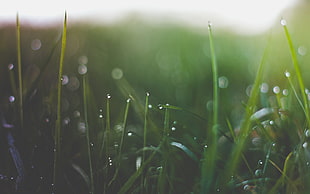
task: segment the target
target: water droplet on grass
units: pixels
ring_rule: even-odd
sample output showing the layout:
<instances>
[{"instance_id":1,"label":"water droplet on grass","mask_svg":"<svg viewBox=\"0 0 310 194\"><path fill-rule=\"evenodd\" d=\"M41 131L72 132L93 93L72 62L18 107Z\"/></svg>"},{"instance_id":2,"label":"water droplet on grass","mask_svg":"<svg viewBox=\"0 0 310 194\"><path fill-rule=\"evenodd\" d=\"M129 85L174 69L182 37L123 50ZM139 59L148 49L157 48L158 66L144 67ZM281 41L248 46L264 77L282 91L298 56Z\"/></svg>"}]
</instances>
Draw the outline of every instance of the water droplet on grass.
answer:
<instances>
[{"instance_id":1,"label":"water droplet on grass","mask_svg":"<svg viewBox=\"0 0 310 194\"><path fill-rule=\"evenodd\" d=\"M80 116L80 112L76 110L76 111L73 112L73 116L76 118L79 118Z\"/></svg>"},{"instance_id":2,"label":"water droplet on grass","mask_svg":"<svg viewBox=\"0 0 310 194\"><path fill-rule=\"evenodd\" d=\"M111 99L111 95L109 94L107 94L107 99Z\"/></svg>"},{"instance_id":3,"label":"water droplet on grass","mask_svg":"<svg viewBox=\"0 0 310 194\"><path fill-rule=\"evenodd\" d=\"M85 75L87 72L87 66L83 64L82 64L80 65L79 65L78 69L78 73L81 75Z\"/></svg>"},{"instance_id":4,"label":"water droplet on grass","mask_svg":"<svg viewBox=\"0 0 310 194\"><path fill-rule=\"evenodd\" d=\"M8 66L8 70L13 70L14 66L14 64L9 64Z\"/></svg>"},{"instance_id":5,"label":"water droplet on grass","mask_svg":"<svg viewBox=\"0 0 310 194\"><path fill-rule=\"evenodd\" d=\"M153 107L150 103L148 106L149 109L152 109Z\"/></svg>"},{"instance_id":6,"label":"water droplet on grass","mask_svg":"<svg viewBox=\"0 0 310 194\"><path fill-rule=\"evenodd\" d=\"M305 56L307 53L307 48L304 46L300 46L298 49L298 54L302 56Z\"/></svg>"},{"instance_id":7,"label":"water droplet on grass","mask_svg":"<svg viewBox=\"0 0 310 194\"><path fill-rule=\"evenodd\" d=\"M263 165L263 161L262 160L258 160L258 165Z\"/></svg>"},{"instance_id":8,"label":"water droplet on grass","mask_svg":"<svg viewBox=\"0 0 310 194\"><path fill-rule=\"evenodd\" d=\"M103 119L103 115L101 114L99 114L99 119Z\"/></svg>"},{"instance_id":9,"label":"water droplet on grass","mask_svg":"<svg viewBox=\"0 0 310 194\"><path fill-rule=\"evenodd\" d=\"M208 29L211 29L212 27L212 22L210 21L208 21Z\"/></svg>"},{"instance_id":10,"label":"water droplet on grass","mask_svg":"<svg viewBox=\"0 0 310 194\"><path fill-rule=\"evenodd\" d=\"M40 49L42 45L41 40L39 39L34 39L31 43L31 49L35 51Z\"/></svg>"},{"instance_id":11,"label":"water droplet on grass","mask_svg":"<svg viewBox=\"0 0 310 194\"><path fill-rule=\"evenodd\" d=\"M261 93L268 93L269 89L269 85L266 83L262 83L260 89Z\"/></svg>"},{"instance_id":12,"label":"water droplet on grass","mask_svg":"<svg viewBox=\"0 0 310 194\"><path fill-rule=\"evenodd\" d=\"M12 103L15 101L15 97L13 96L9 96L9 102Z\"/></svg>"},{"instance_id":13,"label":"water droplet on grass","mask_svg":"<svg viewBox=\"0 0 310 194\"><path fill-rule=\"evenodd\" d=\"M81 65L86 65L88 62L88 57L86 56L80 56L78 59L78 64Z\"/></svg>"},{"instance_id":14,"label":"water droplet on grass","mask_svg":"<svg viewBox=\"0 0 310 194\"><path fill-rule=\"evenodd\" d=\"M69 83L69 77L67 75L63 75L61 78L61 81L62 85L65 85Z\"/></svg>"},{"instance_id":15,"label":"water droplet on grass","mask_svg":"<svg viewBox=\"0 0 310 194\"><path fill-rule=\"evenodd\" d=\"M308 128L305 132L305 136L308 137L310 137L310 130Z\"/></svg>"},{"instance_id":16,"label":"water droplet on grass","mask_svg":"<svg viewBox=\"0 0 310 194\"><path fill-rule=\"evenodd\" d=\"M282 92L282 93L284 96L288 96L289 92L289 90L288 89L284 89Z\"/></svg>"},{"instance_id":17,"label":"water droplet on grass","mask_svg":"<svg viewBox=\"0 0 310 194\"><path fill-rule=\"evenodd\" d=\"M111 73L113 79L119 80L120 79L123 77L123 71L119 68L114 68Z\"/></svg>"},{"instance_id":18,"label":"water droplet on grass","mask_svg":"<svg viewBox=\"0 0 310 194\"><path fill-rule=\"evenodd\" d=\"M285 77L289 78L291 76L290 72L286 71L285 73Z\"/></svg>"},{"instance_id":19,"label":"water droplet on grass","mask_svg":"<svg viewBox=\"0 0 310 194\"><path fill-rule=\"evenodd\" d=\"M150 93L148 92L146 92L146 96L150 96Z\"/></svg>"},{"instance_id":20,"label":"water droplet on grass","mask_svg":"<svg viewBox=\"0 0 310 194\"><path fill-rule=\"evenodd\" d=\"M176 127L172 127L171 130L174 131L176 130Z\"/></svg>"},{"instance_id":21,"label":"water droplet on grass","mask_svg":"<svg viewBox=\"0 0 310 194\"><path fill-rule=\"evenodd\" d=\"M219 76L218 84L219 82L219 87L222 88L227 88L229 84L229 81L227 77L223 76L221 76L220 78Z\"/></svg>"},{"instance_id":22,"label":"water droplet on grass","mask_svg":"<svg viewBox=\"0 0 310 194\"><path fill-rule=\"evenodd\" d=\"M132 132L127 132L129 133L126 135L131 136L134 134Z\"/></svg>"},{"instance_id":23,"label":"water droplet on grass","mask_svg":"<svg viewBox=\"0 0 310 194\"><path fill-rule=\"evenodd\" d=\"M308 147L308 143L306 142L304 142L302 146L304 146L302 147L306 149Z\"/></svg>"},{"instance_id":24,"label":"water droplet on grass","mask_svg":"<svg viewBox=\"0 0 310 194\"><path fill-rule=\"evenodd\" d=\"M280 22L280 23L282 26L286 26L287 24L286 20L285 19L281 19Z\"/></svg>"},{"instance_id":25,"label":"water droplet on grass","mask_svg":"<svg viewBox=\"0 0 310 194\"><path fill-rule=\"evenodd\" d=\"M90 146L93 147L94 147L94 143L92 142L90 142Z\"/></svg>"},{"instance_id":26,"label":"water droplet on grass","mask_svg":"<svg viewBox=\"0 0 310 194\"><path fill-rule=\"evenodd\" d=\"M160 104L159 103L158 108L159 110L163 110L163 106Z\"/></svg>"},{"instance_id":27,"label":"water droplet on grass","mask_svg":"<svg viewBox=\"0 0 310 194\"><path fill-rule=\"evenodd\" d=\"M128 103L132 102L131 101L131 98L129 98L125 101Z\"/></svg>"},{"instance_id":28,"label":"water droplet on grass","mask_svg":"<svg viewBox=\"0 0 310 194\"><path fill-rule=\"evenodd\" d=\"M255 172L255 176L259 177L260 176L262 175L262 170L261 169L257 169Z\"/></svg>"},{"instance_id":29,"label":"water droplet on grass","mask_svg":"<svg viewBox=\"0 0 310 194\"><path fill-rule=\"evenodd\" d=\"M275 94L279 94L280 92L281 91L279 86L275 86L273 89L273 91Z\"/></svg>"}]
</instances>

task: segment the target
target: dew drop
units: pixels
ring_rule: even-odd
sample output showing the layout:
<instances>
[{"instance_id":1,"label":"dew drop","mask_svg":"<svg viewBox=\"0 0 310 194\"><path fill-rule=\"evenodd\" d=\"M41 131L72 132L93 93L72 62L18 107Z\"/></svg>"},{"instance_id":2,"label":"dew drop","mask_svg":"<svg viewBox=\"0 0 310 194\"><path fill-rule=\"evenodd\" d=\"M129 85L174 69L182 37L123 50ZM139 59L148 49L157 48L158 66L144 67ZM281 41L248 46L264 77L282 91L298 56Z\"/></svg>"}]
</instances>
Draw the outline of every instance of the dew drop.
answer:
<instances>
[{"instance_id":1,"label":"dew drop","mask_svg":"<svg viewBox=\"0 0 310 194\"><path fill-rule=\"evenodd\" d=\"M262 160L258 160L258 165L263 165L263 161Z\"/></svg>"},{"instance_id":2,"label":"dew drop","mask_svg":"<svg viewBox=\"0 0 310 194\"><path fill-rule=\"evenodd\" d=\"M260 176L262 175L262 170L261 169L257 169L255 172L255 176L259 177Z\"/></svg>"},{"instance_id":3,"label":"dew drop","mask_svg":"<svg viewBox=\"0 0 310 194\"><path fill-rule=\"evenodd\" d=\"M69 77L67 75L63 75L61 78L61 81L62 85L65 85L69 83Z\"/></svg>"},{"instance_id":4,"label":"dew drop","mask_svg":"<svg viewBox=\"0 0 310 194\"><path fill-rule=\"evenodd\" d=\"M290 72L286 71L285 73L285 77L289 78L291 76Z\"/></svg>"},{"instance_id":5,"label":"dew drop","mask_svg":"<svg viewBox=\"0 0 310 194\"><path fill-rule=\"evenodd\" d=\"M223 76L222 76L220 77L219 78L218 83L220 88L227 88L229 84L229 81L227 77Z\"/></svg>"},{"instance_id":6,"label":"dew drop","mask_svg":"<svg viewBox=\"0 0 310 194\"><path fill-rule=\"evenodd\" d=\"M302 147L306 149L308 147L308 143L306 142L304 142L302 146L304 146Z\"/></svg>"},{"instance_id":7,"label":"dew drop","mask_svg":"<svg viewBox=\"0 0 310 194\"><path fill-rule=\"evenodd\" d=\"M111 95L109 94L107 94L107 99L111 99Z\"/></svg>"},{"instance_id":8,"label":"dew drop","mask_svg":"<svg viewBox=\"0 0 310 194\"><path fill-rule=\"evenodd\" d=\"M70 123L70 119L71 118L68 117L64 118L63 123L64 125L68 125Z\"/></svg>"},{"instance_id":9,"label":"dew drop","mask_svg":"<svg viewBox=\"0 0 310 194\"><path fill-rule=\"evenodd\" d=\"M176 130L176 127L172 127L171 130L174 131Z\"/></svg>"},{"instance_id":10,"label":"dew drop","mask_svg":"<svg viewBox=\"0 0 310 194\"><path fill-rule=\"evenodd\" d=\"M94 147L94 143L92 142L90 142L90 146L93 147Z\"/></svg>"},{"instance_id":11,"label":"dew drop","mask_svg":"<svg viewBox=\"0 0 310 194\"><path fill-rule=\"evenodd\" d=\"M137 170L141 167L142 161L142 157L140 156L136 158L136 170Z\"/></svg>"},{"instance_id":12,"label":"dew drop","mask_svg":"<svg viewBox=\"0 0 310 194\"><path fill-rule=\"evenodd\" d=\"M310 137L310 130L308 128L305 132L305 136L308 137Z\"/></svg>"},{"instance_id":13,"label":"dew drop","mask_svg":"<svg viewBox=\"0 0 310 194\"><path fill-rule=\"evenodd\" d=\"M282 93L284 96L288 96L289 94L289 90L288 89L284 89L282 92Z\"/></svg>"},{"instance_id":14,"label":"dew drop","mask_svg":"<svg viewBox=\"0 0 310 194\"><path fill-rule=\"evenodd\" d=\"M9 102L12 103L15 101L15 97L13 96L9 96Z\"/></svg>"},{"instance_id":15,"label":"dew drop","mask_svg":"<svg viewBox=\"0 0 310 194\"><path fill-rule=\"evenodd\" d=\"M146 92L146 96L150 96L150 93L148 92Z\"/></svg>"},{"instance_id":16,"label":"dew drop","mask_svg":"<svg viewBox=\"0 0 310 194\"><path fill-rule=\"evenodd\" d=\"M101 114L99 114L99 119L103 119L103 115Z\"/></svg>"},{"instance_id":17,"label":"dew drop","mask_svg":"<svg viewBox=\"0 0 310 194\"><path fill-rule=\"evenodd\" d=\"M159 103L158 108L159 110L163 110L163 106L160 104Z\"/></svg>"},{"instance_id":18,"label":"dew drop","mask_svg":"<svg viewBox=\"0 0 310 194\"><path fill-rule=\"evenodd\" d=\"M282 26L286 26L287 24L286 20L285 19L281 19L280 22L280 23Z\"/></svg>"},{"instance_id":19,"label":"dew drop","mask_svg":"<svg viewBox=\"0 0 310 194\"><path fill-rule=\"evenodd\" d=\"M247 184L245 186L244 184L243 190L248 191L251 189L251 186Z\"/></svg>"},{"instance_id":20,"label":"dew drop","mask_svg":"<svg viewBox=\"0 0 310 194\"><path fill-rule=\"evenodd\" d=\"M148 106L149 109L152 109L153 107L150 103Z\"/></svg>"},{"instance_id":21,"label":"dew drop","mask_svg":"<svg viewBox=\"0 0 310 194\"><path fill-rule=\"evenodd\" d=\"M78 59L78 64L81 65L86 65L88 62L88 57L86 56L80 56Z\"/></svg>"},{"instance_id":22,"label":"dew drop","mask_svg":"<svg viewBox=\"0 0 310 194\"><path fill-rule=\"evenodd\" d=\"M78 73L81 75L85 75L87 72L87 66L83 64L82 64L80 65L79 65L78 69Z\"/></svg>"},{"instance_id":23,"label":"dew drop","mask_svg":"<svg viewBox=\"0 0 310 194\"><path fill-rule=\"evenodd\" d=\"M78 131L82 133L85 133L86 131L86 124L83 122L79 122L78 125Z\"/></svg>"},{"instance_id":24,"label":"dew drop","mask_svg":"<svg viewBox=\"0 0 310 194\"><path fill-rule=\"evenodd\" d=\"M127 132L129 133L126 135L131 136L134 134L132 132Z\"/></svg>"},{"instance_id":25,"label":"dew drop","mask_svg":"<svg viewBox=\"0 0 310 194\"><path fill-rule=\"evenodd\" d=\"M211 21L208 21L208 29L210 30L212 28L212 24Z\"/></svg>"},{"instance_id":26,"label":"dew drop","mask_svg":"<svg viewBox=\"0 0 310 194\"><path fill-rule=\"evenodd\" d=\"M14 64L9 64L8 66L8 70L13 70L14 66Z\"/></svg>"},{"instance_id":27,"label":"dew drop","mask_svg":"<svg viewBox=\"0 0 310 194\"><path fill-rule=\"evenodd\" d=\"M208 148L208 147L207 143L205 146L204 144L204 148Z\"/></svg>"},{"instance_id":28,"label":"dew drop","mask_svg":"<svg viewBox=\"0 0 310 194\"><path fill-rule=\"evenodd\" d=\"M262 83L260 89L261 93L267 93L269 90L269 85L266 83Z\"/></svg>"},{"instance_id":29,"label":"dew drop","mask_svg":"<svg viewBox=\"0 0 310 194\"><path fill-rule=\"evenodd\" d=\"M41 40L39 39L34 39L31 43L31 49L35 51L40 49L42 45Z\"/></svg>"},{"instance_id":30,"label":"dew drop","mask_svg":"<svg viewBox=\"0 0 310 194\"><path fill-rule=\"evenodd\" d=\"M280 92L281 91L279 86L275 86L273 89L273 91L275 94L279 94Z\"/></svg>"},{"instance_id":31,"label":"dew drop","mask_svg":"<svg viewBox=\"0 0 310 194\"><path fill-rule=\"evenodd\" d=\"M76 111L73 112L73 116L76 118L79 118L80 116L80 112L76 110Z\"/></svg>"},{"instance_id":32,"label":"dew drop","mask_svg":"<svg viewBox=\"0 0 310 194\"><path fill-rule=\"evenodd\" d=\"M300 46L298 49L298 54L302 56L305 56L307 53L307 48L304 46Z\"/></svg>"},{"instance_id":33,"label":"dew drop","mask_svg":"<svg viewBox=\"0 0 310 194\"><path fill-rule=\"evenodd\" d=\"M131 98L129 98L125 101L128 103L132 102L131 101Z\"/></svg>"},{"instance_id":34,"label":"dew drop","mask_svg":"<svg viewBox=\"0 0 310 194\"><path fill-rule=\"evenodd\" d=\"M119 68L114 68L111 73L113 79L119 80L120 79L123 77L123 71Z\"/></svg>"}]
</instances>

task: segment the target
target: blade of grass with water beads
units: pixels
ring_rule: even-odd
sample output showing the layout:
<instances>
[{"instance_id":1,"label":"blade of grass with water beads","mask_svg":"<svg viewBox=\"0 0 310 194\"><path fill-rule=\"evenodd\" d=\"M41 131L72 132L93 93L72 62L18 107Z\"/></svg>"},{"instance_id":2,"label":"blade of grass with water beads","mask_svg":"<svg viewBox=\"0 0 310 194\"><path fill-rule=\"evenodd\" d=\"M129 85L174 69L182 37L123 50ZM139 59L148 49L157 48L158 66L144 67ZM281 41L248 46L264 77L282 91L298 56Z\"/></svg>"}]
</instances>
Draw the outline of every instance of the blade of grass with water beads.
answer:
<instances>
[{"instance_id":1,"label":"blade of grass with water beads","mask_svg":"<svg viewBox=\"0 0 310 194\"><path fill-rule=\"evenodd\" d=\"M215 185L213 185L215 180L214 177L214 171L216 163L217 153L218 126L218 121L219 99L218 76L218 71L215 51L213 41L212 29L212 25L209 21L208 27L209 31L209 39L210 45L211 59L213 79L213 118L212 129L208 131L207 140L208 147L204 151L204 156L201 172L201 193L207 193L211 192L211 188Z\"/></svg>"},{"instance_id":2,"label":"blade of grass with water beads","mask_svg":"<svg viewBox=\"0 0 310 194\"><path fill-rule=\"evenodd\" d=\"M305 112L305 116L307 120L308 126L310 126L310 121L309 104L308 99L305 91L305 87L301 72L300 66L298 62L297 56L295 51L291 37L287 27L286 21L283 18L281 21L281 25L282 25L288 42L289 48L291 55L292 61L295 71L298 82L300 89L304 105Z\"/></svg>"},{"instance_id":3,"label":"blade of grass with water beads","mask_svg":"<svg viewBox=\"0 0 310 194\"><path fill-rule=\"evenodd\" d=\"M66 47L67 26L67 13L65 12L62 37L61 46L61 51L59 64L58 79L58 83L57 87L58 91L57 96L57 117L55 125L54 142L54 163L53 182L53 186L56 187L56 180L60 171L60 163L59 159L60 161L61 135L61 107L62 81L62 76L64 60L65 53Z\"/></svg>"},{"instance_id":4,"label":"blade of grass with water beads","mask_svg":"<svg viewBox=\"0 0 310 194\"><path fill-rule=\"evenodd\" d=\"M122 152L123 150L125 137L127 133L126 127L128 115L131 99L129 98L128 97L125 109L124 117L123 122L122 131L123 129L122 134L120 142L120 144L118 152L118 160L116 165L116 169L112 179L111 180L108 185L109 186L115 181L118 175L120 167L122 156Z\"/></svg>"}]
</instances>

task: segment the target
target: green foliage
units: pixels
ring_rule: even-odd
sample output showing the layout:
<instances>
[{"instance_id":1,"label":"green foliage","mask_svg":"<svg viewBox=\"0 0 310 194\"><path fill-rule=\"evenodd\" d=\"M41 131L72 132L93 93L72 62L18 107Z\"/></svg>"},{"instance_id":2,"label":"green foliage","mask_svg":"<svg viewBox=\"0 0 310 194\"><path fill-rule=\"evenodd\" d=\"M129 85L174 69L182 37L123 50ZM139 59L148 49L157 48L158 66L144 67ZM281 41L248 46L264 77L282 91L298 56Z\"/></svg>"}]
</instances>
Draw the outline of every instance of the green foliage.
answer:
<instances>
[{"instance_id":1,"label":"green foliage","mask_svg":"<svg viewBox=\"0 0 310 194\"><path fill-rule=\"evenodd\" d=\"M286 25L284 26L285 39L281 39L279 34L272 36L243 37L216 31L214 37L209 25L209 35L203 30L191 30L176 25L156 26L137 21L102 27L85 24L67 26L66 14L60 40L55 29L39 30L35 36L42 36L42 49L30 49L22 46L31 43L33 30L19 24L18 16L16 25L17 35L17 56L8 54L6 49L0 48L1 53L11 59L0 58L1 62L10 64L17 60L18 72L11 64L8 70L1 71L1 98L0 115L18 128L11 129L23 162L15 163L7 156L0 163L0 193L11 193L15 190L28 193L50 193L55 190L60 193L268 193L306 193L310 191L308 184L309 178L310 151L308 143L310 135L309 126L309 92L306 88L308 78L302 76L302 64L293 46L293 42ZM291 66L287 57L282 61L275 60L288 49L273 50L280 41L288 43L295 73L290 74ZM6 143L8 125L2 124L0 135L0 155L12 156L4 148L15 151ZM15 170L21 164L25 165L26 173L23 188L16 187L17 180L7 178L16 174ZM24 100L16 103L12 97L8 102L7 97L12 95ZM0 30L1 35L5 36L7 28ZM59 64L57 72L53 64ZM33 67L27 63L37 63ZM274 85L278 86L271 89L267 88Z\"/></svg>"}]
</instances>

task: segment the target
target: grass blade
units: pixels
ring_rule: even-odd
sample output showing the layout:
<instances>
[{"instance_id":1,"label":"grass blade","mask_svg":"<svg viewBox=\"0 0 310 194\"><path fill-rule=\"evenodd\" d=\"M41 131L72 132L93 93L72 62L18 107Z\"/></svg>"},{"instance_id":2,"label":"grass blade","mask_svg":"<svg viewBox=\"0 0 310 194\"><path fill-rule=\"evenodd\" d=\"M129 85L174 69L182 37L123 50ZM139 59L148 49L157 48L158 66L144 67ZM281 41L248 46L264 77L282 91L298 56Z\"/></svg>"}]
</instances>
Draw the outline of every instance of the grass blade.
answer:
<instances>
[{"instance_id":1,"label":"grass blade","mask_svg":"<svg viewBox=\"0 0 310 194\"><path fill-rule=\"evenodd\" d=\"M87 103L88 105L87 96L88 94L87 79L86 75L83 75L83 100L84 112L86 131L86 136L87 150L89 167L90 179L90 193L93 194L94 192L94 183L93 168L92 163L91 146L89 129L88 117L87 110L88 112Z\"/></svg>"},{"instance_id":2,"label":"grass blade","mask_svg":"<svg viewBox=\"0 0 310 194\"><path fill-rule=\"evenodd\" d=\"M121 158L124 145L124 140L127 133L126 126L128 114L129 109L131 100L132 99L128 98L127 101L125 109L123 124L123 130L121 138L120 143L118 154L118 160L116 165L116 169L112 179L111 180L108 185L109 186L115 181L118 175L120 167L121 162Z\"/></svg>"},{"instance_id":3,"label":"grass blade","mask_svg":"<svg viewBox=\"0 0 310 194\"><path fill-rule=\"evenodd\" d=\"M281 21L281 25L282 25L288 42L289 48L291 55L293 64L298 82L302 97L304 105L303 107L304 107L305 114L308 125L309 127L310 125L310 119L309 108L309 104L307 96L305 91L305 87L301 72L299 63L298 62L297 57L293 44L290 34L287 27L286 21L283 18Z\"/></svg>"},{"instance_id":4,"label":"grass blade","mask_svg":"<svg viewBox=\"0 0 310 194\"><path fill-rule=\"evenodd\" d=\"M23 127L23 92L23 88L22 71L21 54L21 46L20 29L20 23L19 16L17 13L16 18L16 31L17 47L17 51L18 69L18 78L19 88L18 92L19 106L20 126L22 129Z\"/></svg>"},{"instance_id":5,"label":"grass blade","mask_svg":"<svg viewBox=\"0 0 310 194\"><path fill-rule=\"evenodd\" d=\"M208 131L207 140L207 144L208 142L209 146L204 152L204 156L201 173L201 193L207 193L211 192L211 187L213 186L214 180L214 171L216 163L217 150L218 128L218 119L219 99L218 76L217 64L214 46L213 42L212 27L211 23L209 22L208 26L209 32L210 50L211 54L211 58L213 78L213 122L212 129Z\"/></svg>"},{"instance_id":6,"label":"grass blade","mask_svg":"<svg viewBox=\"0 0 310 194\"><path fill-rule=\"evenodd\" d=\"M61 52L59 65L58 80L58 84L57 89L58 87L57 100L57 117L55 125L54 144L55 148L54 149L54 164L53 181L52 185L56 188L56 182L60 168L59 163L60 165L60 161L61 141L61 102L62 86L62 82L63 66L65 53L66 47L67 24L67 13L65 12L64 22L63 26L63 30L61 46Z\"/></svg>"}]
</instances>

